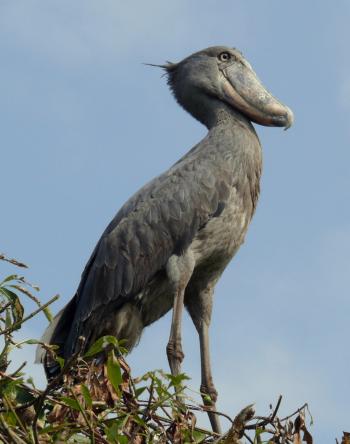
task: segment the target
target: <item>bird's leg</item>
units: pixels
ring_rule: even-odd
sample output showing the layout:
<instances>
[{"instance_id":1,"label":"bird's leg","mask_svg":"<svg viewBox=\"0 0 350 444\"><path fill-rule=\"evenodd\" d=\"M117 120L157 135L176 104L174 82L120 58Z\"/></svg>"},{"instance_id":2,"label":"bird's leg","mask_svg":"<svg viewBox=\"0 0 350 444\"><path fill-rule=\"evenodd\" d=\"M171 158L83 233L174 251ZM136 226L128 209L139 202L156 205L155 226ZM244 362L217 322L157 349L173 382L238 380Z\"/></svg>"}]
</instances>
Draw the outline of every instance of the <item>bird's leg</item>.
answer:
<instances>
[{"instance_id":1,"label":"bird's leg","mask_svg":"<svg viewBox=\"0 0 350 444\"><path fill-rule=\"evenodd\" d=\"M168 360L172 375L177 376L180 372L181 368L181 364L184 358L184 354L182 350L181 331L182 317L183 307L184 293L184 289L179 289L175 295L172 317L171 329L170 334L169 340L167 346L167 354Z\"/></svg>"},{"instance_id":2,"label":"bird's leg","mask_svg":"<svg viewBox=\"0 0 350 444\"><path fill-rule=\"evenodd\" d=\"M184 293L193 271L194 267L194 259L191 251L188 251L181 256L174 255L170 257L166 267L167 274L173 288L174 294L174 299L172 321L170 335L167 347L167 356L172 375L176 376L180 373L181 367L181 362L183 361L184 355L181 342L181 331L182 315L184 303Z\"/></svg>"},{"instance_id":3,"label":"bird's leg","mask_svg":"<svg viewBox=\"0 0 350 444\"><path fill-rule=\"evenodd\" d=\"M211 319L213 291L214 281L203 288L190 287L188 294L186 292L186 306L197 330L199 336L201 361L201 384L200 391L202 396L203 402L208 408L208 414L213 431L220 434L221 430L218 414L213 413L216 409L217 392L213 383L210 360L209 343L209 327Z\"/></svg>"},{"instance_id":4,"label":"bird's leg","mask_svg":"<svg viewBox=\"0 0 350 444\"><path fill-rule=\"evenodd\" d=\"M208 413L209 418L213 431L217 433L221 433L221 429L218 415L212 412L216 410L216 405L217 395L218 395L213 382L211 368L210 360L209 341L209 324L203 322L198 331L199 335L200 344L201 362L201 384L200 391L202 396L203 402L209 408Z\"/></svg>"}]
</instances>

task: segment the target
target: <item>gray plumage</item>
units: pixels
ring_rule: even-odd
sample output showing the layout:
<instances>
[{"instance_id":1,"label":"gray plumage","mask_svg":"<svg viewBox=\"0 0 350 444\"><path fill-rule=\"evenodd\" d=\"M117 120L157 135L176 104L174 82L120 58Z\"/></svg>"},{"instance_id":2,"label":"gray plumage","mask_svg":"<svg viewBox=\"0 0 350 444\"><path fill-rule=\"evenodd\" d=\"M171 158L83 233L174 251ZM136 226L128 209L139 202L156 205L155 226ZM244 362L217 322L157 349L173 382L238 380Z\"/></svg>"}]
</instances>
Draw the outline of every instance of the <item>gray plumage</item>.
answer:
<instances>
[{"instance_id":1,"label":"gray plumage","mask_svg":"<svg viewBox=\"0 0 350 444\"><path fill-rule=\"evenodd\" d=\"M85 348L102 335L111 334L126 341L130 350L139 340L142 330L174 307L172 327L167 351L171 369L174 374L178 373L183 355L181 347L181 306L186 306L200 336L202 365L202 392L211 395L215 407L216 392L212 381L209 360L208 329L210 321L214 286L227 265L242 243L257 204L262 163L261 146L250 120L263 124L289 127L292 122L292 112L271 96L260 83L250 65L236 49L223 47L212 47L194 54L179 63L163 65L167 73L169 86L180 105L209 128L207 136L167 171L147 184L125 203L103 233L86 266L75 296L58 316L44 339L59 346L60 353L65 359L77 350L79 336L85 336ZM210 414L213 430L220 431L217 416ZM55 365L45 362L49 375L56 371Z\"/></svg>"}]
</instances>

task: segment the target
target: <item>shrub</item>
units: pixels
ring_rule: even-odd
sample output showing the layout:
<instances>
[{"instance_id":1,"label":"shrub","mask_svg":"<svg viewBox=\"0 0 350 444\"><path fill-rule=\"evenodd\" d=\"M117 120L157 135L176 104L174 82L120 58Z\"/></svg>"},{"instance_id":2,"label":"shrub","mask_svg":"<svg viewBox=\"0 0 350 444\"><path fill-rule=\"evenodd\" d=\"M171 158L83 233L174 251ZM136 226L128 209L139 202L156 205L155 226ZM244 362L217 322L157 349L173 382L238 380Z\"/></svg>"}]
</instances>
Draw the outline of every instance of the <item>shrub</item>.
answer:
<instances>
[{"instance_id":1,"label":"shrub","mask_svg":"<svg viewBox=\"0 0 350 444\"><path fill-rule=\"evenodd\" d=\"M124 356L126 351L113 335L101 338L82 356L77 354L67 361L57 357L61 370L60 374L48 383L44 390L38 390L30 377L25 377L23 362L12 372L8 371L11 352L16 348L29 344L40 344L50 353L55 355L55 347L33 339L16 342L16 334L26 321L43 312L50 322L52 318L49 307L59 296L52 297L46 304L42 304L37 296L38 287L32 285L22 276L13 273L0 282L0 335L3 340L0 358L0 443L30 444L49 443L90 443L119 444L166 443L217 443L236 444L242 439L255 444L266 442L273 443L312 443L312 438L306 426L305 416L308 412L307 403L285 418L278 418L277 414L282 397L266 417L256 417L252 406L245 407L232 421L228 415L217 412L232 422L230 430L224 436L217 436L212 432L196 427L197 412L205 412L206 407L194 402L188 395L185 384L188 379L183 373L175 377L163 371L151 371L138 378L133 378ZM36 307L28 314L24 313L23 298L28 298ZM14 267L27 268L24 264L0 254L0 260L10 262ZM344 433L343 444L349 443Z\"/></svg>"}]
</instances>

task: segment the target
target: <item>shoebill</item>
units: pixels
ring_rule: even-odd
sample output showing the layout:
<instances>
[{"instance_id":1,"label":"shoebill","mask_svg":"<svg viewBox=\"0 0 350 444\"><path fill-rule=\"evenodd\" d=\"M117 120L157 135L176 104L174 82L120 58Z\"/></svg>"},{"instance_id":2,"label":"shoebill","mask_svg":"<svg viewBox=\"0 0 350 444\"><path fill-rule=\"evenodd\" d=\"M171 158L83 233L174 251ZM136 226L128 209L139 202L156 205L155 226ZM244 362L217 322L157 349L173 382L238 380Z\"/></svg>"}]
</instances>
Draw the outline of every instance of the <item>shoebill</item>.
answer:
<instances>
[{"instance_id":1,"label":"shoebill","mask_svg":"<svg viewBox=\"0 0 350 444\"><path fill-rule=\"evenodd\" d=\"M270 94L262 84L249 63L237 49L217 45L195 53L179 62L161 65L167 76L169 86L177 102L208 129L208 134L185 155L165 172L148 183L131 197L118 212L100 238L82 274L81 281L74 297L56 317L44 335L44 342L59 345L59 354L66 359L77 351L80 336L85 337L85 348L104 335L113 335L126 341L126 347L130 350L137 344L144 328L157 320L172 309L172 319L168 344L166 350L172 374L178 375L184 355L182 349L181 323L184 306L188 311L199 336L201 363L201 393L210 410L215 410L217 394L213 383L209 350L209 330L215 286L224 270L243 242L258 201L262 163L261 146L252 122L262 125L289 128L293 121L293 112ZM38 358L44 362L48 376L52 377L58 370L57 364L45 358L45 351L39 349ZM221 432L217 415L208 411L213 431Z\"/></svg>"}]
</instances>

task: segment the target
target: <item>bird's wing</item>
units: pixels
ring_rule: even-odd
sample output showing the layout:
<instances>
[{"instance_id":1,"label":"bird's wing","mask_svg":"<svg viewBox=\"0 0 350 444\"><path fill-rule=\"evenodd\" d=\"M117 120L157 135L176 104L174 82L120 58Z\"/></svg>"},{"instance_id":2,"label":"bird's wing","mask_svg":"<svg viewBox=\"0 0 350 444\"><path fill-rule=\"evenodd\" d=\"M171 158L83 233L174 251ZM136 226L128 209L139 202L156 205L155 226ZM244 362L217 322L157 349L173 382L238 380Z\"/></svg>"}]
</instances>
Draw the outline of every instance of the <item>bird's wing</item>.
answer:
<instances>
[{"instance_id":1,"label":"bird's wing","mask_svg":"<svg viewBox=\"0 0 350 444\"><path fill-rule=\"evenodd\" d=\"M172 254L179 254L186 249L197 232L214 216L221 211L228 198L230 190L230 173L227 164L214 168L212 159L208 158L204 162L195 157L192 161L181 162L142 189L126 203L107 228L96 247L84 271L76 296L76 310L69 341L73 351L78 338L82 334L79 327L88 320L92 314L102 309L108 304L118 305L118 300L135 295L145 286L156 273L163 268Z\"/></svg>"}]
</instances>

